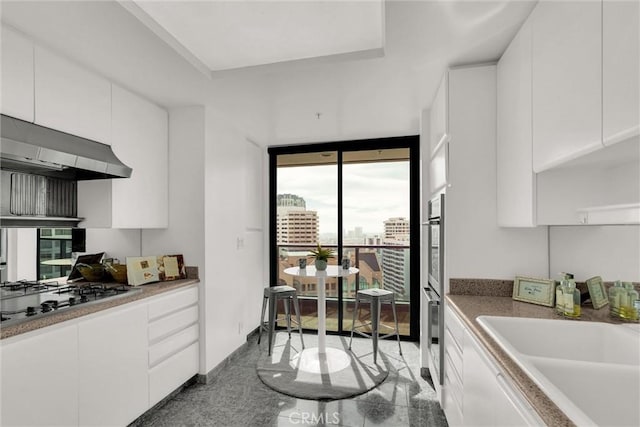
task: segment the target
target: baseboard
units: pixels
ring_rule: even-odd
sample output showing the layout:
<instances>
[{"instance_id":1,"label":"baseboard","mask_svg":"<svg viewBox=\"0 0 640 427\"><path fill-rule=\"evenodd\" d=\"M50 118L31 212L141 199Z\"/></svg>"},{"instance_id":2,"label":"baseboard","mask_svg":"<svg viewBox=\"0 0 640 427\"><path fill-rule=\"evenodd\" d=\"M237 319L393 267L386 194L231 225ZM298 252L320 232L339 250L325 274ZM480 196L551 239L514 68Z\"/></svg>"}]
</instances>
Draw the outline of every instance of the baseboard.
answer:
<instances>
[{"instance_id":1,"label":"baseboard","mask_svg":"<svg viewBox=\"0 0 640 427\"><path fill-rule=\"evenodd\" d=\"M195 375L173 391L168 395L149 409L144 413L129 424L128 427L140 427L144 426L148 424L147 422L150 415L165 405L169 401L179 394L185 389L191 386L197 382L198 375Z\"/></svg>"},{"instance_id":2,"label":"baseboard","mask_svg":"<svg viewBox=\"0 0 640 427\"><path fill-rule=\"evenodd\" d=\"M246 349L249 344L249 342L253 337L258 335L259 331L259 327L257 327L249 332L246 337L246 341L235 350L216 366L206 374L197 374L197 383L201 384L205 384L209 383L228 365L232 358L238 354Z\"/></svg>"}]
</instances>

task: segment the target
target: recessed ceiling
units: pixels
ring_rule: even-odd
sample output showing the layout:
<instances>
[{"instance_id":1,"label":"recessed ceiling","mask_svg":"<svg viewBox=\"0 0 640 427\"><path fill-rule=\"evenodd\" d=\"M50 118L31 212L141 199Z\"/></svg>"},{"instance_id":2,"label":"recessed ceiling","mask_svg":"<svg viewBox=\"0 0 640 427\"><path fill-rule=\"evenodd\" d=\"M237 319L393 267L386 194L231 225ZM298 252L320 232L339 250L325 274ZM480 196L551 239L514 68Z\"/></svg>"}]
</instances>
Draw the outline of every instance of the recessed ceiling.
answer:
<instances>
[{"instance_id":1,"label":"recessed ceiling","mask_svg":"<svg viewBox=\"0 0 640 427\"><path fill-rule=\"evenodd\" d=\"M288 1L159 1L134 0L135 5L127 1L120 1L125 7L192 62L196 59L209 71L218 71L315 58L375 51L382 52L384 45L384 6L382 0L352 1L341 2L308 0Z\"/></svg>"}]
</instances>

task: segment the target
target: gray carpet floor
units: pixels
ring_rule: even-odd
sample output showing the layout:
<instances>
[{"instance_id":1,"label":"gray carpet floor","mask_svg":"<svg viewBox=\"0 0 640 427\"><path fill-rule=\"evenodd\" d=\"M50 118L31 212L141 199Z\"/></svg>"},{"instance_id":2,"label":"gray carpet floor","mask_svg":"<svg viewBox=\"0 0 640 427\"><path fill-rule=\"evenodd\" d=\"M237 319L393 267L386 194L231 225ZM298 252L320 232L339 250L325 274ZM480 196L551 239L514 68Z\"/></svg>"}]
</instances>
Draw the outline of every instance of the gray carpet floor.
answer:
<instances>
[{"instance_id":1,"label":"gray carpet floor","mask_svg":"<svg viewBox=\"0 0 640 427\"><path fill-rule=\"evenodd\" d=\"M195 384L185 389L161 407L153 409L135 422L135 426L221 426L225 427L298 426L344 426L357 427L380 426L389 427L414 426L447 427L447 422L431 384L420 376L419 348L416 343L402 342L403 356L398 355L397 341L385 340L380 343L381 351L392 368L384 382L368 392L351 398L329 401L321 401L296 398L276 392L262 383L256 372L257 361L266 350L265 340L258 346L256 337L251 337L246 348L234 355L229 363L214 380L207 384ZM353 338L364 341L364 345L371 344L369 340L362 338Z\"/></svg>"}]
</instances>

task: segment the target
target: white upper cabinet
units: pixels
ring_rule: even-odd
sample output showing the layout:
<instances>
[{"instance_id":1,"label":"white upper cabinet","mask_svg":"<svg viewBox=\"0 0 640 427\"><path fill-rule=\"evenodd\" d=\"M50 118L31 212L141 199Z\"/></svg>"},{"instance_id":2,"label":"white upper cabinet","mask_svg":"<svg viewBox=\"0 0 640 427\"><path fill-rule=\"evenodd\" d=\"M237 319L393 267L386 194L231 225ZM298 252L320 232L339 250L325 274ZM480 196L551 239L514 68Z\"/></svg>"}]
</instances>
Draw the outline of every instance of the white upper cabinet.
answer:
<instances>
[{"instance_id":1,"label":"white upper cabinet","mask_svg":"<svg viewBox=\"0 0 640 427\"><path fill-rule=\"evenodd\" d=\"M448 73L445 73L441 81L430 110L430 154L433 156L441 144L447 139L448 135Z\"/></svg>"},{"instance_id":2,"label":"white upper cabinet","mask_svg":"<svg viewBox=\"0 0 640 427\"><path fill-rule=\"evenodd\" d=\"M131 178L123 180L113 180L113 222L115 227L126 228L167 228L168 221L168 112L160 107L113 84L113 111L112 124L114 153L134 171Z\"/></svg>"},{"instance_id":3,"label":"white upper cabinet","mask_svg":"<svg viewBox=\"0 0 640 427\"><path fill-rule=\"evenodd\" d=\"M0 91L1 95L1 110L3 114L18 118L32 123L34 119L34 46L32 42L2 25L1 40L1 86Z\"/></svg>"},{"instance_id":4,"label":"white upper cabinet","mask_svg":"<svg viewBox=\"0 0 640 427\"><path fill-rule=\"evenodd\" d=\"M638 135L640 131L640 110L639 106L640 90L640 28L639 24L640 10L640 1L612 1L606 0L603 4L603 36L603 145L610 145Z\"/></svg>"},{"instance_id":5,"label":"white upper cabinet","mask_svg":"<svg viewBox=\"0 0 640 427\"><path fill-rule=\"evenodd\" d=\"M107 144L111 143L111 85L109 81L43 48L35 46L35 123L64 132Z\"/></svg>"},{"instance_id":6,"label":"white upper cabinet","mask_svg":"<svg viewBox=\"0 0 640 427\"><path fill-rule=\"evenodd\" d=\"M601 2L562 2L540 2L532 14L533 34L532 80L533 84L533 170L539 172L598 149L602 147L602 59Z\"/></svg>"},{"instance_id":7,"label":"white upper cabinet","mask_svg":"<svg viewBox=\"0 0 640 427\"><path fill-rule=\"evenodd\" d=\"M497 68L497 208L498 225L506 227L530 227L536 225L535 214L535 175L532 169L532 98L531 85L532 43L531 22L527 20L498 63Z\"/></svg>"},{"instance_id":8,"label":"white upper cabinet","mask_svg":"<svg viewBox=\"0 0 640 427\"><path fill-rule=\"evenodd\" d=\"M430 198L439 193L445 188L448 182L448 157L449 143L446 142L440 146L431 159L429 167L429 184Z\"/></svg>"},{"instance_id":9,"label":"white upper cabinet","mask_svg":"<svg viewBox=\"0 0 640 427\"><path fill-rule=\"evenodd\" d=\"M78 215L88 219L81 224L85 227L140 228L166 228L168 223L168 114L164 109L114 84L113 89L112 128L112 148L117 157L133 170L131 178L91 181L79 181L78 186Z\"/></svg>"}]
</instances>

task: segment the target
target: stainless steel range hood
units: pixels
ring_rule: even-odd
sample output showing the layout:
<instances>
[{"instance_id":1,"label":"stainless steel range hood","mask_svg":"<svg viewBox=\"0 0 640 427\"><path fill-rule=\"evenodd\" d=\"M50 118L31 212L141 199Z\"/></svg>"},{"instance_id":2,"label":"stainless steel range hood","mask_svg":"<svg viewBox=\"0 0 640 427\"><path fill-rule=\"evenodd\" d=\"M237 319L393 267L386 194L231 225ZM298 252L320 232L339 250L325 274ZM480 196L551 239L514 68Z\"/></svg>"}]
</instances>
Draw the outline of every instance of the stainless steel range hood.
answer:
<instances>
[{"instance_id":1,"label":"stainless steel range hood","mask_svg":"<svg viewBox=\"0 0 640 427\"><path fill-rule=\"evenodd\" d=\"M48 128L8 116L1 115L1 139L0 143L1 169L50 176L58 179L77 180L105 179L114 178L127 178L131 176L132 170L117 158L109 145L104 144Z\"/></svg>"}]
</instances>

